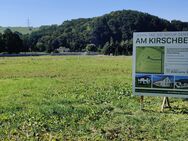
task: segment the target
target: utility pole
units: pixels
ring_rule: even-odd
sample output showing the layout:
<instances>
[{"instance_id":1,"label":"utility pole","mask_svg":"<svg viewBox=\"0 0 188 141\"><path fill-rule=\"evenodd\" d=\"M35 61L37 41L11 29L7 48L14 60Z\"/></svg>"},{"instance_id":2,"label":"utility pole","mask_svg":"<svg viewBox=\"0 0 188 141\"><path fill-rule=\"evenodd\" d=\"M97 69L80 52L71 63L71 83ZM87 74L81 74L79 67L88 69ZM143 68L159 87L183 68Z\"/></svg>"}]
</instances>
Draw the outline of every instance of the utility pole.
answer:
<instances>
[{"instance_id":1,"label":"utility pole","mask_svg":"<svg viewBox=\"0 0 188 141\"><path fill-rule=\"evenodd\" d=\"M29 25L31 24L30 21L29 17L28 16L27 22L27 26L30 31L32 30L31 26Z\"/></svg>"}]
</instances>

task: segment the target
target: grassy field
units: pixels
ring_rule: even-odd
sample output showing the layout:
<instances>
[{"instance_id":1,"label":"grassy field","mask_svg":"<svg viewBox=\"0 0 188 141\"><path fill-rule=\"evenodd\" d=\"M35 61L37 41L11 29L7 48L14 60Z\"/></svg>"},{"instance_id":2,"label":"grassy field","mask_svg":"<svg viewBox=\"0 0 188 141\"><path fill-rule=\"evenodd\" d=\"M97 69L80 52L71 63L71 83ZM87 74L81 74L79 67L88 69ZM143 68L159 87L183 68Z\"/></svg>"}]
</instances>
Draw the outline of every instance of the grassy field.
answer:
<instances>
[{"instance_id":1,"label":"grassy field","mask_svg":"<svg viewBox=\"0 0 188 141\"><path fill-rule=\"evenodd\" d=\"M23 34L29 34L33 31L37 31L38 29L39 28L34 28L31 30L28 29L28 27L0 27L0 33L3 33L5 29L9 28L10 29L14 32L17 31Z\"/></svg>"},{"instance_id":2,"label":"grassy field","mask_svg":"<svg viewBox=\"0 0 188 141\"><path fill-rule=\"evenodd\" d=\"M164 73L164 47L137 47L136 50L136 72L141 73Z\"/></svg>"},{"instance_id":3,"label":"grassy field","mask_svg":"<svg viewBox=\"0 0 188 141\"><path fill-rule=\"evenodd\" d=\"M145 102L145 111L139 111L139 97L132 96L132 89L131 85L132 77L132 57L111 57L103 56L87 57L81 56L67 57L48 57L34 57L0 58L0 140L78 140L166 140L175 141L180 140L184 141L188 139L188 101L181 99L170 98L172 109L166 109L164 113L160 113L160 106L162 102L162 98L156 97L146 97Z\"/></svg>"}]
</instances>

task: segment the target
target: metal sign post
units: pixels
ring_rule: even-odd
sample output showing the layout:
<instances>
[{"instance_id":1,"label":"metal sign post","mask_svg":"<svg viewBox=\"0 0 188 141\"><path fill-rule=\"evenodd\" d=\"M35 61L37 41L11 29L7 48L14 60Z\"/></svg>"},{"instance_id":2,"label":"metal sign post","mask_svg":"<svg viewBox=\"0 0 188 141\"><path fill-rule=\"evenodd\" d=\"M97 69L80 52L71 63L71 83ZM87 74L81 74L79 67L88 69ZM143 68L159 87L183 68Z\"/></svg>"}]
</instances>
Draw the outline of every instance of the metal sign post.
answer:
<instances>
[{"instance_id":1,"label":"metal sign post","mask_svg":"<svg viewBox=\"0 0 188 141\"><path fill-rule=\"evenodd\" d=\"M141 96L140 99L140 110L143 110L144 108L144 96Z\"/></svg>"}]
</instances>

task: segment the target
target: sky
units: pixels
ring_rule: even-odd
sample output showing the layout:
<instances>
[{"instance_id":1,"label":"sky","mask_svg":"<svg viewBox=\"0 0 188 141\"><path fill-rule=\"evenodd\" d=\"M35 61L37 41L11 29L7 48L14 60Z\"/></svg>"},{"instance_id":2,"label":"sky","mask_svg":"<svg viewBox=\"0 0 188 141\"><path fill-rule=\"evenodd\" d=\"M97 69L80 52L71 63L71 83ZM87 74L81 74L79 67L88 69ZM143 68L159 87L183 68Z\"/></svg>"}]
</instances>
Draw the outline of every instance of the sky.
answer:
<instances>
[{"instance_id":1,"label":"sky","mask_svg":"<svg viewBox=\"0 0 188 141\"><path fill-rule=\"evenodd\" d=\"M60 24L64 23L62 21L80 18L89 18L103 15L109 13L113 11L127 9L131 10L135 10L151 14L171 21L174 19L188 22L188 0L0 0L0 26L27 26L28 18L31 26L36 27L43 25Z\"/></svg>"}]
</instances>

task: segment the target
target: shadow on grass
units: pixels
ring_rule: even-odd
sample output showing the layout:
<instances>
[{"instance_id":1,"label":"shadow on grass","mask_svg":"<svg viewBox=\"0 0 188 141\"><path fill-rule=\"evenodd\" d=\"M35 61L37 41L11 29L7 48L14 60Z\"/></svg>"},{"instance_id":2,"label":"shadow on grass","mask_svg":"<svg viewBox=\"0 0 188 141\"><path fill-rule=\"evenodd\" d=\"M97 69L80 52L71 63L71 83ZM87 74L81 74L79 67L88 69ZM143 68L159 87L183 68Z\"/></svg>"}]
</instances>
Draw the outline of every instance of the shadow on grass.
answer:
<instances>
[{"instance_id":1,"label":"shadow on grass","mask_svg":"<svg viewBox=\"0 0 188 141\"><path fill-rule=\"evenodd\" d=\"M188 107L183 107L173 106L170 108L164 108L164 111L149 109L142 109L142 112L149 113L156 113L171 114L183 114L188 115Z\"/></svg>"},{"instance_id":2,"label":"shadow on grass","mask_svg":"<svg viewBox=\"0 0 188 141\"><path fill-rule=\"evenodd\" d=\"M172 110L174 114L187 114L188 116L188 107L181 107L175 106L171 108L171 112Z\"/></svg>"}]
</instances>

